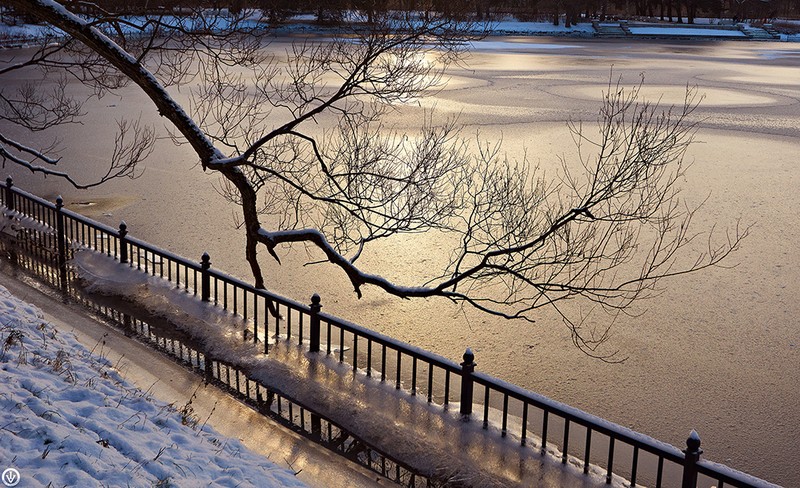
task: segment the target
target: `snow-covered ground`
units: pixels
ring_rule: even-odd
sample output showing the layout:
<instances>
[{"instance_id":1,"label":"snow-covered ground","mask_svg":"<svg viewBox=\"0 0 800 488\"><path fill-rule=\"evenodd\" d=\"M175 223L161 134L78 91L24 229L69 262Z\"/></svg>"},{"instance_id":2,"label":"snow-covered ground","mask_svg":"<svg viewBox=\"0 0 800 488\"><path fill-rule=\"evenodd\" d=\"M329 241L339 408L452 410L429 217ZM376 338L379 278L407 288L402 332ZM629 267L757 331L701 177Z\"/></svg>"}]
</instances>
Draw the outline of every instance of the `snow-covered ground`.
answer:
<instances>
[{"instance_id":1,"label":"snow-covered ground","mask_svg":"<svg viewBox=\"0 0 800 488\"><path fill-rule=\"evenodd\" d=\"M58 330L45 321L37 308L16 298L5 287L0 286L0 454L0 465L6 484L10 485L18 473L21 486L217 486L305 487L292 473L249 451L238 440L222 437L194 414L190 398L184 405L168 405L154 400L148 392L139 390L123 379L113 364L104 358L100 343L92 351L77 341L73 334Z\"/></svg>"}]
</instances>

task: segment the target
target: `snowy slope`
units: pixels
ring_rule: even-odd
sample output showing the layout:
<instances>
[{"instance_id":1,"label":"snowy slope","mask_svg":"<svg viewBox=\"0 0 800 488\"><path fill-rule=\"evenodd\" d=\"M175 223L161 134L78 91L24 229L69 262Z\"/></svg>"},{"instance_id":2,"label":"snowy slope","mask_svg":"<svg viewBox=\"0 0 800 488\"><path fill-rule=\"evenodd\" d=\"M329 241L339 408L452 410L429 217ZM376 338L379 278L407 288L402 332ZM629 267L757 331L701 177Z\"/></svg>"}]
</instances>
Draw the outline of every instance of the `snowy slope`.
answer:
<instances>
[{"instance_id":1,"label":"snowy slope","mask_svg":"<svg viewBox=\"0 0 800 488\"><path fill-rule=\"evenodd\" d=\"M70 334L63 334L44 321L38 309L12 296L5 287L0 286L0 436L0 469L15 468L21 477L20 486L218 486L299 487L304 486L293 474L250 452L237 440L222 437L204 424L205 420L193 415L191 404L173 406L157 402L122 379L111 363L103 358L101 344L90 352Z\"/></svg>"}]
</instances>

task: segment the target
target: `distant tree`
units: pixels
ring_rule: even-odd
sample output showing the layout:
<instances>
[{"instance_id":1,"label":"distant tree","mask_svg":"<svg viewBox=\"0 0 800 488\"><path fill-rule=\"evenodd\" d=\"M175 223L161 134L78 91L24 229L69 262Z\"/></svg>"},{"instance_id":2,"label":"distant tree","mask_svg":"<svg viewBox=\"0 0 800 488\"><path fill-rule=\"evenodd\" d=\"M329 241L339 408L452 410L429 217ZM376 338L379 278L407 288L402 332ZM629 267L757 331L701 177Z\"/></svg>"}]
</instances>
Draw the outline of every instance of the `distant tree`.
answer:
<instances>
[{"instance_id":1,"label":"distant tree","mask_svg":"<svg viewBox=\"0 0 800 488\"><path fill-rule=\"evenodd\" d=\"M308 246L316 257L342 270L358 296L369 285L401 298L441 297L502 317L535 321L537 310L548 306L562 314L576 345L589 354L607 357L596 348L606 340L608 327L592 328L582 312L567 312L561 304L574 298L614 314L627 311L632 302L649 295L662 279L716 265L737 247L745 232L735 232L718 245L709 237L707 250L687 258L683 250L698 238L690 226L694 211L680 199L679 183L684 173L683 156L693 134L691 97L674 113L639 101L637 94L610 82L596 130L571 125L580 154L579 161L565 161L562 174L550 180L525 161L507 161L497 145L481 143L474 148L461 136L454 120L435 125L431 116L416 134L395 133L380 122L386 111L440 86L444 67L460 56L473 31L465 24L440 15L393 17L381 14L346 37L296 44L282 61L264 55L259 28L245 22L254 12L220 18L203 10L179 18L155 17L135 21L106 12L79 16L52 0L10 0L11 5L69 34L60 44L46 44L27 59L0 68L0 76L38 66L46 79L76 79L101 94L131 84L143 92L172 127L176 141L191 145L204 170L220 174L225 194L241 208L246 255L256 287L266 287L257 252L262 249L278 262L291 246ZM10 135L9 123L33 131L81 119L82 107L61 82L47 93L32 85L15 92L0 84L0 159L40 173L64 177L77 186L87 187L54 168L59 159L44 148L33 148ZM437 231L455 244L448 262L422 282L400 285L363 266L361 258L377 242L395 235ZM154 131L136 122L120 121L109 172L98 180L136 175L136 167L153 148ZM184 108L171 96L166 86L194 82L193 101Z\"/></svg>"},{"instance_id":2,"label":"distant tree","mask_svg":"<svg viewBox=\"0 0 800 488\"><path fill-rule=\"evenodd\" d=\"M260 0L257 4L269 24L276 24L284 22L293 12L294 9L302 6L302 4L298 5L298 2L291 0Z\"/></svg>"},{"instance_id":3,"label":"distant tree","mask_svg":"<svg viewBox=\"0 0 800 488\"><path fill-rule=\"evenodd\" d=\"M348 3L346 0L327 0L323 1L312 2L315 4L315 11L317 18L317 23L324 25L336 25L341 24L347 11Z\"/></svg>"},{"instance_id":4,"label":"distant tree","mask_svg":"<svg viewBox=\"0 0 800 488\"><path fill-rule=\"evenodd\" d=\"M701 12L706 12L710 11L711 6L713 2L706 0L686 0L686 15L688 24L694 24L696 19Z\"/></svg>"},{"instance_id":5,"label":"distant tree","mask_svg":"<svg viewBox=\"0 0 800 488\"><path fill-rule=\"evenodd\" d=\"M541 0L537 2L538 8L548 16L552 21L553 25L559 25L562 13L564 15L565 23L565 27L570 27L578 23L581 11L585 8L585 2L578 0Z\"/></svg>"},{"instance_id":6,"label":"distant tree","mask_svg":"<svg viewBox=\"0 0 800 488\"><path fill-rule=\"evenodd\" d=\"M368 23L373 24L376 20L385 15L388 4L388 0L353 0L352 6L359 11L362 15L366 17Z\"/></svg>"},{"instance_id":7,"label":"distant tree","mask_svg":"<svg viewBox=\"0 0 800 488\"><path fill-rule=\"evenodd\" d=\"M565 3L565 27L569 28L573 26L579 22L579 18L583 3L578 1L569 1Z\"/></svg>"}]
</instances>

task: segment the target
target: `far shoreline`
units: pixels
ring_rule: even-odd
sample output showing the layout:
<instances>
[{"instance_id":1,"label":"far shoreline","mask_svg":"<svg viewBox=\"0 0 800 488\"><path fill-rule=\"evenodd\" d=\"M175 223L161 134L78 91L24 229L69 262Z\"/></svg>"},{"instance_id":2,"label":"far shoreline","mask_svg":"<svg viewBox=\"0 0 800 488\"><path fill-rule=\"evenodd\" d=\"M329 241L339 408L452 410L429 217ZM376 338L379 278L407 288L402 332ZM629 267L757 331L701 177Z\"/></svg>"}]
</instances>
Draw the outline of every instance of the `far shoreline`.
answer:
<instances>
[{"instance_id":1,"label":"far shoreline","mask_svg":"<svg viewBox=\"0 0 800 488\"><path fill-rule=\"evenodd\" d=\"M773 33L773 38L755 37L748 35L712 35L712 31L742 32L746 29L768 32L760 27L751 27L746 24L737 29L730 25L723 29L712 24L683 24L673 23L631 22L630 26L659 29L661 33L636 34L629 31L627 21L618 20L609 22L582 22L568 28L562 24L556 25L544 22L528 22L508 21L498 22L495 28L483 39L541 39L560 40L605 41L628 43L651 42L678 42L682 43L735 42L789 43L800 42L800 34ZM264 31L269 38L300 38L327 37L348 32L347 28L339 26L320 25L312 21L301 20L274 27L269 27ZM42 41L47 43L58 42L58 37L47 38L35 36L15 35L15 31L26 32L42 31L42 26L25 24L14 26L0 24L0 51L42 47ZM606 27L613 29L612 33L604 32ZM667 30L675 30L676 34L666 34ZM699 33L707 30L709 34Z\"/></svg>"}]
</instances>

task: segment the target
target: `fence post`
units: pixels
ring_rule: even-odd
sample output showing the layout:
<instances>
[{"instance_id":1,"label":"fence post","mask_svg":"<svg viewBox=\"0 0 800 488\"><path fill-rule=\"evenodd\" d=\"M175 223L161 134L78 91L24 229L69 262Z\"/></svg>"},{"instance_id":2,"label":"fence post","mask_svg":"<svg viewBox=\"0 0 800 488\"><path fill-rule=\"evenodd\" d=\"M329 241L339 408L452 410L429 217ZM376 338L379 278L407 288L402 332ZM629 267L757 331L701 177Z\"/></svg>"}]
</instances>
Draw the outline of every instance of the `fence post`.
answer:
<instances>
[{"instance_id":1,"label":"fence post","mask_svg":"<svg viewBox=\"0 0 800 488\"><path fill-rule=\"evenodd\" d=\"M12 192L13 180L9 175L6 180L6 186L3 195L6 208L12 212L14 209L13 190ZM14 236L12 242L13 243L8 252L10 261L16 265L18 263L17 244L18 246L17 236ZM13 217L10 214L9 218Z\"/></svg>"},{"instance_id":2,"label":"fence post","mask_svg":"<svg viewBox=\"0 0 800 488\"><path fill-rule=\"evenodd\" d=\"M120 263L128 263L128 250L126 236L128 232L127 229L127 224L122 220L119 225L119 230L118 235L120 247Z\"/></svg>"},{"instance_id":3,"label":"fence post","mask_svg":"<svg viewBox=\"0 0 800 488\"><path fill-rule=\"evenodd\" d=\"M700 437L696 431L692 430L686 442L687 446L687 449L683 451L685 456L683 475L682 488L696 488L697 485L698 471L696 466L703 451L700 447L701 443Z\"/></svg>"},{"instance_id":4,"label":"fence post","mask_svg":"<svg viewBox=\"0 0 800 488\"><path fill-rule=\"evenodd\" d=\"M312 302L310 306L311 310L310 321L310 352L319 352L320 348L320 321L319 314L321 310L321 299L319 295L315 293L311 298Z\"/></svg>"},{"instance_id":5,"label":"fence post","mask_svg":"<svg viewBox=\"0 0 800 488\"><path fill-rule=\"evenodd\" d=\"M212 382L214 378L213 377L213 361L206 352L204 355L204 369L205 383L208 384Z\"/></svg>"},{"instance_id":6,"label":"fence post","mask_svg":"<svg viewBox=\"0 0 800 488\"><path fill-rule=\"evenodd\" d=\"M473 381L472 374L476 366L474 359L474 355L471 349L467 348L463 356L464 362L461 363L462 368L461 389L460 403L461 401L460 411L461 415L468 417L472 413L473 399Z\"/></svg>"},{"instance_id":7,"label":"fence post","mask_svg":"<svg viewBox=\"0 0 800 488\"><path fill-rule=\"evenodd\" d=\"M205 251L201 258L201 267L202 271L201 282L201 300L204 302L210 302L210 277L209 270L211 263L209 254Z\"/></svg>"},{"instance_id":8,"label":"fence post","mask_svg":"<svg viewBox=\"0 0 800 488\"><path fill-rule=\"evenodd\" d=\"M134 334L134 330L133 321L131 316L123 313L122 315L123 319L124 330L124 334L126 337L130 337Z\"/></svg>"},{"instance_id":9,"label":"fence post","mask_svg":"<svg viewBox=\"0 0 800 488\"><path fill-rule=\"evenodd\" d=\"M11 176L6 177L5 200L5 206L10 210L15 210L12 186L13 188L13 180Z\"/></svg>"},{"instance_id":10,"label":"fence post","mask_svg":"<svg viewBox=\"0 0 800 488\"><path fill-rule=\"evenodd\" d=\"M56 199L56 220L57 240L58 262L60 282L62 288L66 287L67 280L66 271L66 244L64 224L64 217L62 212L63 206L63 198L59 195Z\"/></svg>"},{"instance_id":11,"label":"fence post","mask_svg":"<svg viewBox=\"0 0 800 488\"><path fill-rule=\"evenodd\" d=\"M322 420L320 416L314 413L310 413L311 433L314 438L322 442Z\"/></svg>"}]
</instances>

